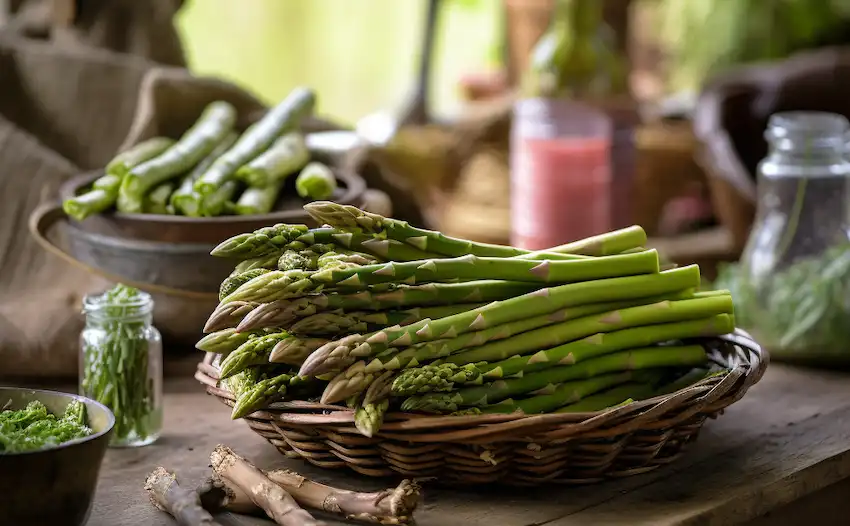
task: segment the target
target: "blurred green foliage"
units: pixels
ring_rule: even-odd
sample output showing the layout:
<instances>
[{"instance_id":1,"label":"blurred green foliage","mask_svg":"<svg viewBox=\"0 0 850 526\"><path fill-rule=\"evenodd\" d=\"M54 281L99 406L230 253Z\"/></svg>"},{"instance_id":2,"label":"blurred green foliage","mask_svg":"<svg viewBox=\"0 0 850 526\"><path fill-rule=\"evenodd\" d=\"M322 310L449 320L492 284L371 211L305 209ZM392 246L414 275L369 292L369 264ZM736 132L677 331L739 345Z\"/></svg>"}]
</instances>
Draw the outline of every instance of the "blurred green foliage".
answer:
<instances>
[{"instance_id":1,"label":"blurred green foliage","mask_svg":"<svg viewBox=\"0 0 850 526\"><path fill-rule=\"evenodd\" d=\"M784 58L797 51L816 46L844 43L850 33L850 0L660 0L662 23L662 38L674 53L671 71L671 88L676 89L698 90L706 78L717 71L738 64L764 60Z\"/></svg>"},{"instance_id":2,"label":"blurred green foliage","mask_svg":"<svg viewBox=\"0 0 850 526\"><path fill-rule=\"evenodd\" d=\"M220 76L248 88L268 103L278 102L296 85L309 85L318 90L319 113L349 122L379 110L400 108L407 100L414 84L426 7L424 0L256 0L237 2L230 0L188 0L179 15L178 26L183 36L190 67L199 74ZM501 2L493 0L448 0L441 15L431 91L437 114L451 113L459 108L457 82L462 75L484 70L494 65L501 38Z\"/></svg>"}]
</instances>

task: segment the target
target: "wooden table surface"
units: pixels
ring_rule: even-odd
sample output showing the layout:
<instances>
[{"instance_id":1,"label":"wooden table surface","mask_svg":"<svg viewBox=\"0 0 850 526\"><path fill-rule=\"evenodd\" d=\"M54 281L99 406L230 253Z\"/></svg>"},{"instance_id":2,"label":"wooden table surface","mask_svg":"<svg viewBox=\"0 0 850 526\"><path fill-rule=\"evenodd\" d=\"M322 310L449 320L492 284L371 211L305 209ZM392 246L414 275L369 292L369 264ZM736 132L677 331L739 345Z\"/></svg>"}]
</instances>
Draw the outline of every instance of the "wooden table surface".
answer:
<instances>
[{"instance_id":1,"label":"wooden table surface","mask_svg":"<svg viewBox=\"0 0 850 526\"><path fill-rule=\"evenodd\" d=\"M800 499L850 479L850 375L790 368L773 364L761 382L716 421L709 421L698 439L677 462L650 473L589 486L528 489L488 488L461 490L426 487L425 500L416 515L419 526L494 526L655 525L728 525L746 523ZM170 517L153 509L142 489L144 478L157 464L177 471L183 484L194 485L209 473L208 454L217 443L225 443L263 468L287 466L318 480L342 487L369 491L393 484L389 481L377 481L345 471L327 471L284 457L240 422L230 422L228 409L189 378L166 381L166 414L164 436L154 445L138 449L110 450L104 463L89 526L172 526ZM248 525L272 524L264 520L228 515L220 517L223 524ZM330 518L328 525L345 524ZM819 525L834 523L815 520ZM842 498L850 503L850 493Z\"/></svg>"}]
</instances>

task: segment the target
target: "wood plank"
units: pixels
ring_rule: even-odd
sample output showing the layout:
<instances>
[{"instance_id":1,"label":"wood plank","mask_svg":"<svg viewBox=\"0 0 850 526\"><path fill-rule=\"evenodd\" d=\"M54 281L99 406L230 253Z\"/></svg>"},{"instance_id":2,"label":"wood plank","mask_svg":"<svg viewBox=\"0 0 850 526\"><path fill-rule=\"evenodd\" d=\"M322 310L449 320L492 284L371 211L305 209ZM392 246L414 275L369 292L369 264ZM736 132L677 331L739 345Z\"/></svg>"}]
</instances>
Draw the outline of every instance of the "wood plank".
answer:
<instances>
[{"instance_id":1,"label":"wood plank","mask_svg":"<svg viewBox=\"0 0 850 526\"><path fill-rule=\"evenodd\" d=\"M417 515L419 526L465 526L490 523L505 526L595 524L732 524L728 518L745 521L850 475L850 383L844 375L774 366L751 392L717 421L708 422L699 439L676 463L649 474L583 487L554 487L534 489L478 488L459 490L427 487L425 504ZM89 526L110 526L117 524L173 525L169 518L151 508L141 488L144 476L158 464L176 470L188 486L198 483L208 472L208 453L218 443L225 443L263 467L289 467L321 481L366 492L394 483L359 476L347 471L325 471L298 461L286 459L241 423L229 421L227 409L214 398L201 394L201 388L192 380L167 381L165 435L156 445L134 450L110 450L104 466ZM270 524L266 521L241 518L231 524Z\"/></svg>"}]
</instances>

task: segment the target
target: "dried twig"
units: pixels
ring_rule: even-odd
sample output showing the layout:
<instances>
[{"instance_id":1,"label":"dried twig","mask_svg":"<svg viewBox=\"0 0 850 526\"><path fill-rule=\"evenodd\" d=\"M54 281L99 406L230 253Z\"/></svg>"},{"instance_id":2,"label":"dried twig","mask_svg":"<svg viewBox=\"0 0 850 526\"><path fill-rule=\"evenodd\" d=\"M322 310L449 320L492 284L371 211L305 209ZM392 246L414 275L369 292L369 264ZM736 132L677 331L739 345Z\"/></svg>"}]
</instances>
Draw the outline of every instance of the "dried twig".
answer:
<instances>
[{"instance_id":1,"label":"dried twig","mask_svg":"<svg viewBox=\"0 0 850 526\"><path fill-rule=\"evenodd\" d=\"M413 513L420 501L421 496L419 484L408 480L402 481L397 487L371 493L365 493L334 488L308 479L297 473L286 470L275 470L264 473L267 478L287 491L300 505L330 513L343 516L347 519L386 525L402 525L412 522ZM214 476L203 484L198 491L205 508L211 511L224 510L240 513L255 513L259 511L253 504L249 496L239 488Z\"/></svg>"},{"instance_id":2,"label":"dried twig","mask_svg":"<svg viewBox=\"0 0 850 526\"><path fill-rule=\"evenodd\" d=\"M201 505L198 493L182 488L178 485L176 475L162 467L158 467L149 474L145 482L145 490L149 492L151 501L155 507L173 516L178 524L185 526L221 526Z\"/></svg>"},{"instance_id":3,"label":"dried twig","mask_svg":"<svg viewBox=\"0 0 850 526\"><path fill-rule=\"evenodd\" d=\"M226 446L218 445L212 453L210 459L214 473L222 480L228 482L227 487L231 488L227 493L236 496L238 490L257 506L263 509L269 517L282 526L322 526L323 524L311 516L308 512L301 508L292 496L281 487L273 482L260 470Z\"/></svg>"}]
</instances>

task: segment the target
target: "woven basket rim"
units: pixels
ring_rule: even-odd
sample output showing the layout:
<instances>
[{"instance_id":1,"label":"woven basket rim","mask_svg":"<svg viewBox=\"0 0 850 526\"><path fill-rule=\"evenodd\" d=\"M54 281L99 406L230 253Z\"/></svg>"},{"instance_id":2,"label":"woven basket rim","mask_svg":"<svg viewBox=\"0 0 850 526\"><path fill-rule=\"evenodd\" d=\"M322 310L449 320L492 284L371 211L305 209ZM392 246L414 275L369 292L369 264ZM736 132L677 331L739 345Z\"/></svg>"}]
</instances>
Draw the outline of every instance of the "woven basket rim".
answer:
<instances>
[{"instance_id":1,"label":"woven basket rim","mask_svg":"<svg viewBox=\"0 0 850 526\"><path fill-rule=\"evenodd\" d=\"M699 413L717 413L741 398L763 376L769 361L769 354L745 331L738 329L727 335L693 340L704 345L712 361L729 369L727 373L709 377L676 392L595 412L571 413L523 414L518 412L507 414L451 416L398 412L387 413L380 431L374 436L414 442L468 443L473 442L489 443L503 441L547 442L567 439L611 436L640 429L656 429L660 432ZM274 427L333 428L336 432L358 434L354 426L354 411L346 406L324 404L306 401L274 402L246 418L269 421ZM199 364L194 378L206 386L206 391L231 407L235 401L230 392L217 387L218 371L212 364L215 354L209 352Z\"/></svg>"}]
</instances>

